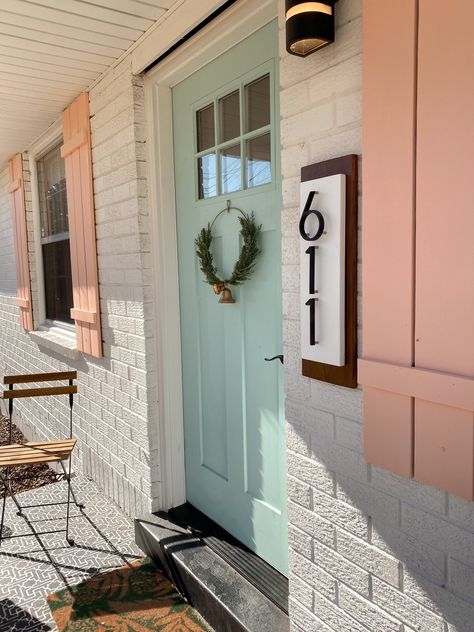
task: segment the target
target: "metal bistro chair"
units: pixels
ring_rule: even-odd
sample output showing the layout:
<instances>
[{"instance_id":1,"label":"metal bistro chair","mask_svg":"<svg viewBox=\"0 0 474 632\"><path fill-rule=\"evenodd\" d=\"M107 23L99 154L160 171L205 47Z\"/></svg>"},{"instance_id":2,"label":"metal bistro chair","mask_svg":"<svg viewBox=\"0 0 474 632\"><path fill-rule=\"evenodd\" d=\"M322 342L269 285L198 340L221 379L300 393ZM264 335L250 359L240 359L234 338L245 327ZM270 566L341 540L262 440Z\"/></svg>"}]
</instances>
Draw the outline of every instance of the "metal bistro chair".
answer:
<instances>
[{"instance_id":1,"label":"metal bistro chair","mask_svg":"<svg viewBox=\"0 0 474 632\"><path fill-rule=\"evenodd\" d=\"M8 400L9 422L9 445L0 446L0 479L3 484L4 488L0 527L0 546L3 540L19 537L39 536L66 531L66 541L72 546L75 541L69 537L70 502L72 497L74 502L79 509L84 509L84 505L78 503L71 485L71 457L76 441L73 437L73 397L77 392L77 386L72 383L77 377L77 371L43 374L37 374L10 376L4 377L4 384L9 386L9 390L4 390L3 399ZM39 442L30 442L23 444L12 444L12 429L13 401L17 398L63 395L68 395L69 401L69 439ZM11 488L11 481L30 477L26 476L15 477L11 470L17 466L48 463L59 462L62 468L64 477L68 486L67 501L61 502L42 503L37 505L21 506ZM37 532L24 513L24 509L67 504L66 517L66 528L49 531ZM33 533L3 536L6 501L8 493L17 507L17 515L24 517ZM14 385L46 382L67 381L68 385L37 388L29 388L14 389ZM67 472L64 461L70 461ZM59 473L58 480L62 477Z\"/></svg>"}]
</instances>

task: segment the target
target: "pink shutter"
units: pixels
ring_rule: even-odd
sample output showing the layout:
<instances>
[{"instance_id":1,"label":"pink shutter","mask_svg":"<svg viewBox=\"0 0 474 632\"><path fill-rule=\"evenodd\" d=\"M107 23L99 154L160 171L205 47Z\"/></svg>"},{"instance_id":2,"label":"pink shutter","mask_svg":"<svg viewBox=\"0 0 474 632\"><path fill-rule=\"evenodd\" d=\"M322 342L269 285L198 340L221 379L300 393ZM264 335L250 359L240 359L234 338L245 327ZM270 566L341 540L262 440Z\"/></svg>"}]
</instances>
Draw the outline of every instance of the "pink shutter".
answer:
<instances>
[{"instance_id":1,"label":"pink shutter","mask_svg":"<svg viewBox=\"0 0 474 632\"><path fill-rule=\"evenodd\" d=\"M366 366L367 361L411 367L413 360L413 264L415 101L415 75L416 1L382 2L378 0L364 0L363 10L364 32L363 70L364 74L363 190L362 244L363 266L363 355L366 362L360 362L359 379L364 386L364 426L365 456L369 462L406 476L413 475L413 406L411 397L366 382Z\"/></svg>"},{"instance_id":2,"label":"pink shutter","mask_svg":"<svg viewBox=\"0 0 474 632\"><path fill-rule=\"evenodd\" d=\"M71 317L76 321L77 346L80 351L98 357L102 357L102 349L95 224L89 107L88 93L83 93L63 112L63 135L64 143L61 150L61 154L65 160L69 223L74 307L71 311Z\"/></svg>"},{"instance_id":3,"label":"pink shutter","mask_svg":"<svg viewBox=\"0 0 474 632\"><path fill-rule=\"evenodd\" d=\"M9 163L9 170L10 182L9 191L11 195L16 261L17 283L17 305L19 308L21 325L25 330L29 331L33 329L33 321L31 291L29 265L26 218L23 172L23 164L21 154L17 154Z\"/></svg>"},{"instance_id":4,"label":"pink shutter","mask_svg":"<svg viewBox=\"0 0 474 632\"><path fill-rule=\"evenodd\" d=\"M459 0L454 11L446 11L445 0L424 0L393 3L365 0L364 7L364 177L363 255L364 358L360 361L359 374L364 387L365 454L368 462L474 500L474 295L474 219L470 191L470 165L474 151L474 136L472 132L474 44L469 27L474 18L474 5L471 0ZM414 7L419 7L417 24Z\"/></svg>"},{"instance_id":5,"label":"pink shutter","mask_svg":"<svg viewBox=\"0 0 474 632\"><path fill-rule=\"evenodd\" d=\"M416 293L415 366L438 371L442 376L441 393L447 391L455 380L463 379L471 384L471 402L455 401L415 399L415 478L474 500L474 325L474 217L472 197L472 164L474 153L473 115L474 111L474 41L472 35L474 4L471 0L459 0L452 6L441 0L420 0L419 4L417 166L416 223Z\"/></svg>"}]
</instances>

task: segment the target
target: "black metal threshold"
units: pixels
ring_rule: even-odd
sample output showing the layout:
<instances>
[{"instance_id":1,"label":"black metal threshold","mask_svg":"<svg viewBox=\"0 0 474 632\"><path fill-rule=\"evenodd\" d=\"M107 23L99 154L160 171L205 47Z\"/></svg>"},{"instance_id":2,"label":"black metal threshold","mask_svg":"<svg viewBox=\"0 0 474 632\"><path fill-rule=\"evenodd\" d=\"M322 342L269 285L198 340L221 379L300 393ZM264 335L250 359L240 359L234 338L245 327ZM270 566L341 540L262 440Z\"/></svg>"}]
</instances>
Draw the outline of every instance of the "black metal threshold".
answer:
<instances>
[{"instance_id":1,"label":"black metal threshold","mask_svg":"<svg viewBox=\"0 0 474 632\"><path fill-rule=\"evenodd\" d=\"M245 546L212 520L189 503L187 503L168 511L168 519L190 532L194 536L199 538L213 551L223 559L236 571L254 586L284 612L288 615L288 598L289 590L287 578Z\"/></svg>"}]
</instances>

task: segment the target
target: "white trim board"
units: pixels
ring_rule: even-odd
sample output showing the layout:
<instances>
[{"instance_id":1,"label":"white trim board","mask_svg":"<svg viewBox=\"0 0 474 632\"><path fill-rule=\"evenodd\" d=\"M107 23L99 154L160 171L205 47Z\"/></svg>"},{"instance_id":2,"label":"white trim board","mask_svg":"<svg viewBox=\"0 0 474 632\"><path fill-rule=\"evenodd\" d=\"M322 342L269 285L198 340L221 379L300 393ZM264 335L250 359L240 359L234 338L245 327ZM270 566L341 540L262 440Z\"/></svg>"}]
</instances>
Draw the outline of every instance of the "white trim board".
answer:
<instances>
[{"instance_id":1,"label":"white trim board","mask_svg":"<svg viewBox=\"0 0 474 632\"><path fill-rule=\"evenodd\" d=\"M163 18L157 21L143 36L132 53L132 70L134 74L139 74L186 35L218 9L225 4L226 0L182 0L181 4L177 3L164 14Z\"/></svg>"},{"instance_id":2,"label":"white trim board","mask_svg":"<svg viewBox=\"0 0 474 632\"><path fill-rule=\"evenodd\" d=\"M159 458L161 491L155 510L165 510L186 502L184 451L179 290L173 150L172 105L172 87L277 17L278 13L278 0L261 0L256 9L254 0L240 0L149 72L145 79L149 192L152 230L152 247L154 271L154 290L157 333L156 368L159 379L159 400L155 416L159 425ZM208 17L203 6L200 21Z\"/></svg>"}]
</instances>

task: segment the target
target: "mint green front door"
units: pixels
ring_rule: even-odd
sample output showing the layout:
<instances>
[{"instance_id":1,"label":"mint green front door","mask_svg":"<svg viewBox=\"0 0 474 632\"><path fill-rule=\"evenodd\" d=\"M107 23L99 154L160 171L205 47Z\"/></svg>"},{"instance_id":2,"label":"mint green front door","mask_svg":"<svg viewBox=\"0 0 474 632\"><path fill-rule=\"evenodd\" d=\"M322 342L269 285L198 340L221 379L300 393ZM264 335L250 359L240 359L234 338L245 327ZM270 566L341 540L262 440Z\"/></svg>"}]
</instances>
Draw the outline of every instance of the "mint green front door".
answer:
<instances>
[{"instance_id":1,"label":"mint green front door","mask_svg":"<svg viewBox=\"0 0 474 632\"><path fill-rule=\"evenodd\" d=\"M281 200L277 83L278 72L278 30L276 22L269 24L173 88L174 157L177 211L185 438L186 488L188 501L207 515L283 573L287 573L287 533L283 399L283 367L279 361L265 362L266 358L282 353L281 250L280 212ZM228 202L246 213L254 212L257 223L262 225L260 245L262 251L251 279L239 287L231 287L236 303L222 305L200 272L194 241L202 227L208 226ZM221 215L214 225L212 250L221 278L229 278L241 247L239 212L232 211Z\"/></svg>"}]
</instances>

